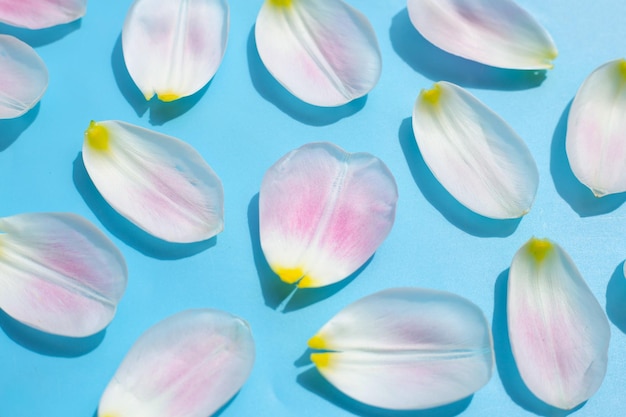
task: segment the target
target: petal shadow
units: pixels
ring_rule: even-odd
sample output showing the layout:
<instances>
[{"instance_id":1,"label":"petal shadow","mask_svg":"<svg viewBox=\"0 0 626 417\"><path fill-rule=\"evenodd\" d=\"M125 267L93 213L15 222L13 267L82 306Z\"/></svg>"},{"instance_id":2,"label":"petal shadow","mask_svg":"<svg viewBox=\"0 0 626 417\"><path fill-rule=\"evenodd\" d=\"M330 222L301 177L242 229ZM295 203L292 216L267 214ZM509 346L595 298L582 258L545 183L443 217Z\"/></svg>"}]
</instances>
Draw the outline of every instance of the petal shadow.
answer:
<instances>
[{"instance_id":1,"label":"petal shadow","mask_svg":"<svg viewBox=\"0 0 626 417\"><path fill-rule=\"evenodd\" d=\"M393 17L390 29L390 39L395 52L413 69L432 81L446 80L464 87L470 87L500 90L520 90L538 87L546 78L546 70L525 70L505 69L493 67L459 57L446 52L433 45L420 34L411 23L407 9L405 8Z\"/></svg>"},{"instance_id":2,"label":"petal shadow","mask_svg":"<svg viewBox=\"0 0 626 417\"><path fill-rule=\"evenodd\" d=\"M13 119L6 119L0 120L0 152L6 150L12 143L16 141L19 137L33 122L39 113L40 103L37 103L33 108L21 116Z\"/></svg>"},{"instance_id":3,"label":"petal shadow","mask_svg":"<svg viewBox=\"0 0 626 417\"><path fill-rule=\"evenodd\" d=\"M566 142L568 118L573 99L572 99L565 108L554 131L551 145L550 164L550 170L556 189L559 194L572 208L580 217L588 217L608 213L613 211L622 205L626 200L626 193L612 194L599 198L595 197L589 188L584 185L577 179L572 170L569 163L566 151Z\"/></svg>"},{"instance_id":4,"label":"petal shadow","mask_svg":"<svg viewBox=\"0 0 626 417\"><path fill-rule=\"evenodd\" d=\"M151 235L138 227L125 218L112 208L101 195L91 180L85 168L81 151L73 162L73 179L74 185L85 202L98 219L107 230L128 245L147 256L164 260L173 260L192 256L216 245L217 236L204 241L192 243L174 243L165 241Z\"/></svg>"},{"instance_id":5,"label":"petal shadow","mask_svg":"<svg viewBox=\"0 0 626 417\"><path fill-rule=\"evenodd\" d=\"M140 118L150 109L150 115L149 122L153 125L161 125L184 114L192 108L204 95L208 89L212 81L211 80L197 92L189 96L170 102L163 102L154 97L150 101L146 101L144 96L134 82L128 71L124 61L121 36L121 33L117 39L111 55L111 65L116 83L121 93Z\"/></svg>"},{"instance_id":6,"label":"petal shadow","mask_svg":"<svg viewBox=\"0 0 626 417\"><path fill-rule=\"evenodd\" d=\"M247 44L247 54L250 77L255 88L260 95L290 117L308 125L319 126L329 125L358 112L363 108L367 100L367 95L339 107L319 107L303 102L288 91L268 72L258 53L255 38L255 27L253 26L249 34Z\"/></svg>"},{"instance_id":7,"label":"petal shadow","mask_svg":"<svg viewBox=\"0 0 626 417\"><path fill-rule=\"evenodd\" d=\"M508 268L497 277L494 290L494 309L492 327L496 365L498 373L506 392L513 401L524 409L537 415L549 417L563 417L575 412L584 406L586 401L571 410L563 410L552 406L537 398L526 386L520 374L514 359L508 334L507 309L507 289L509 273Z\"/></svg>"},{"instance_id":8,"label":"petal shadow","mask_svg":"<svg viewBox=\"0 0 626 417\"><path fill-rule=\"evenodd\" d=\"M87 337L76 338L56 335L44 332L31 327L16 320L0 309L0 326L10 339L27 349L39 354L49 356L70 358L84 355L92 351L100 345L106 333L106 329Z\"/></svg>"},{"instance_id":9,"label":"petal shadow","mask_svg":"<svg viewBox=\"0 0 626 417\"><path fill-rule=\"evenodd\" d=\"M308 369L297 376L297 382L306 389L354 415L364 417L452 417L461 414L470 404L473 396L443 406L422 410L391 410L370 406L353 399L344 394L331 384L313 367Z\"/></svg>"},{"instance_id":10,"label":"petal shadow","mask_svg":"<svg viewBox=\"0 0 626 417\"><path fill-rule=\"evenodd\" d=\"M610 320L621 332L626 333L626 308L624 307L626 304L626 279L623 272L624 262L621 262L613 273L607 286L606 295L606 309L607 315Z\"/></svg>"},{"instance_id":11,"label":"petal shadow","mask_svg":"<svg viewBox=\"0 0 626 417\"><path fill-rule=\"evenodd\" d=\"M55 26L48 28L32 30L32 29L14 27L8 24L0 23L0 33L13 36L19 39L33 47L37 47L49 44L59 40L71 33L77 30L81 27L82 19L79 19L72 22Z\"/></svg>"},{"instance_id":12,"label":"petal shadow","mask_svg":"<svg viewBox=\"0 0 626 417\"><path fill-rule=\"evenodd\" d=\"M517 228L522 219L493 219L482 216L470 210L457 201L441 184L434 176L423 159L418 147L414 136L411 118L406 118L402 121L399 131L399 141L414 180L424 196L447 220L458 228L472 235L480 237L506 237L512 234Z\"/></svg>"}]
</instances>

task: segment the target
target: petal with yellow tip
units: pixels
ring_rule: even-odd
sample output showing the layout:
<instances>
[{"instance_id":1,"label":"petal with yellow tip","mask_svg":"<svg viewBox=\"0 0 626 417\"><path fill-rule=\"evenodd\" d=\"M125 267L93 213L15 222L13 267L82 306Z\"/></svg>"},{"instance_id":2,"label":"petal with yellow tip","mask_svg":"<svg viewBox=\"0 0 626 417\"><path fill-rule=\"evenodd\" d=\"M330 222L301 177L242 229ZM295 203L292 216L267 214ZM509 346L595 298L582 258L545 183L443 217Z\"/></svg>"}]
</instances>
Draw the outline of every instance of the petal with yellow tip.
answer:
<instances>
[{"instance_id":1,"label":"petal with yellow tip","mask_svg":"<svg viewBox=\"0 0 626 417\"><path fill-rule=\"evenodd\" d=\"M123 256L111 241L91 223L78 215L67 213L26 213L0 219L0 308L10 316L27 325L49 333L72 337L85 337L101 331L113 319L117 305L125 291L127 280L127 270Z\"/></svg>"},{"instance_id":2,"label":"petal with yellow tip","mask_svg":"<svg viewBox=\"0 0 626 417\"><path fill-rule=\"evenodd\" d=\"M518 250L513 259L509 272L507 302L508 330L513 355L523 381L532 393L543 401L555 407L567 410L574 408L591 397L600 386L606 372L610 330L606 315L569 256L560 246L546 239L532 238Z\"/></svg>"},{"instance_id":3,"label":"petal with yellow tip","mask_svg":"<svg viewBox=\"0 0 626 417\"><path fill-rule=\"evenodd\" d=\"M423 159L439 182L462 204L471 210L486 217L497 219L519 218L529 211L534 200L538 185L539 175L534 159L523 141L505 121L464 89L454 84L443 81L436 83L431 90L422 90L414 105L412 122L416 141Z\"/></svg>"},{"instance_id":4,"label":"petal with yellow tip","mask_svg":"<svg viewBox=\"0 0 626 417\"><path fill-rule=\"evenodd\" d=\"M431 408L463 399L483 387L491 378L493 366L493 345L488 322L480 309L468 300L450 293L416 288L395 288L382 291L358 300L342 310L321 328L309 342L309 348L323 351L311 353L311 359L321 374L340 391L359 401L372 406L400 410Z\"/></svg>"},{"instance_id":5,"label":"petal with yellow tip","mask_svg":"<svg viewBox=\"0 0 626 417\"><path fill-rule=\"evenodd\" d=\"M547 31L527 12L511 0L408 0L407 7L411 21L417 30L430 42L442 50L461 57L495 67L526 70L548 69L552 68L552 62L558 54L555 44Z\"/></svg>"},{"instance_id":6,"label":"petal with yellow tip","mask_svg":"<svg viewBox=\"0 0 626 417\"><path fill-rule=\"evenodd\" d=\"M572 170L576 177L598 197L609 194L626 192L626 60L618 59L602 65L590 74L579 89L569 111L566 140L566 152Z\"/></svg>"},{"instance_id":7,"label":"petal with yellow tip","mask_svg":"<svg viewBox=\"0 0 626 417\"><path fill-rule=\"evenodd\" d=\"M301 100L317 106L340 106L365 95L377 84L381 71L381 55L375 33L367 18L361 13L341 0L265 0L256 20L255 31L256 46L261 59L268 70L284 87Z\"/></svg>"},{"instance_id":8,"label":"petal with yellow tip","mask_svg":"<svg viewBox=\"0 0 626 417\"><path fill-rule=\"evenodd\" d=\"M219 67L225 52L229 28L229 7L226 0L135 0L128 11L122 32L122 46L125 63L131 77L148 101L155 95L165 103L194 94L211 80Z\"/></svg>"},{"instance_id":9,"label":"petal with yellow tip","mask_svg":"<svg viewBox=\"0 0 626 417\"><path fill-rule=\"evenodd\" d=\"M48 87L48 72L44 63L32 47L12 36L6 35L0 35L0 119L7 119L19 117L34 107L42 97Z\"/></svg>"},{"instance_id":10,"label":"petal with yellow tip","mask_svg":"<svg viewBox=\"0 0 626 417\"><path fill-rule=\"evenodd\" d=\"M246 381L252 369L255 357L255 345L249 325L243 319L222 311L209 309L197 309L180 312L154 325L141 335L128 352L102 395L98 410L98 417L207 417L212 415L240 390Z\"/></svg>"},{"instance_id":11,"label":"petal with yellow tip","mask_svg":"<svg viewBox=\"0 0 626 417\"><path fill-rule=\"evenodd\" d=\"M101 195L116 211L143 230L165 241L181 243L196 242L209 239L223 230L223 188L220 180L198 152L184 141L120 121L92 122L85 132L82 154L86 170Z\"/></svg>"},{"instance_id":12,"label":"petal with yellow tip","mask_svg":"<svg viewBox=\"0 0 626 417\"><path fill-rule=\"evenodd\" d=\"M32 29L41 29L71 22L80 18L85 14L86 10L87 0L0 0L0 22L14 26Z\"/></svg>"},{"instance_id":13,"label":"petal with yellow tip","mask_svg":"<svg viewBox=\"0 0 626 417\"><path fill-rule=\"evenodd\" d=\"M262 249L270 266L282 280L290 284L296 283L300 287L318 287L328 285L346 278L364 264L373 254L389 233L394 222L396 203L398 196L394 178L382 161L368 153L349 153L334 145L326 142L307 144L285 155L268 170L263 179L259 195L260 237Z\"/></svg>"}]
</instances>

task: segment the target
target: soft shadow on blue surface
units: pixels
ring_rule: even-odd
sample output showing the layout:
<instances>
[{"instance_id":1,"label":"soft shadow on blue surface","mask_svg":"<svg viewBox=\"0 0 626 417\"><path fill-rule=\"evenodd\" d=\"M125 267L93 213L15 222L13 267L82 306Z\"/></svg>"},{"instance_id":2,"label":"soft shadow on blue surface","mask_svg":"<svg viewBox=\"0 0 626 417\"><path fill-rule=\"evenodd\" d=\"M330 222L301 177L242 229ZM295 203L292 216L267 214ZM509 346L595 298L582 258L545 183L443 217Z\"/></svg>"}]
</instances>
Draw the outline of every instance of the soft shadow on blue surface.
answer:
<instances>
[{"instance_id":1,"label":"soft shadow on blue surface","mask_svg":"<svg viewBox=\"0 0 626 417\"><path fill-rule=\"evenodd\" d=\"M552 140L550 159L550 170L556 189L559 194L572 208L577 213L582 217L586 217L608 213L613 211L622 205L626 200L626 193L608 195L600 198L594 196L590 189L579 181L572 171L567 157L566 148L567 122L572 101L570 101L563 112L555 129Z\"/></svg>"},{"instance_id":2,"label":"soft shadow on blue surface","mask_svg":"<svg viewBox=\"0 0 626 417\"><path fill-rule=\"evenodd\" d=\"M436 82L442 80L448 81L464 87L470 87L501 90L520 90L538 87L546 79L546 71L502 69L485 65L453 55L442 50L430 43L415 29L410 20L408 12L406 8L394 16L390 30L390 37L393 48L402 59L415 70L427 78Z\"/></svg>"},{"instance_id":3,"label":"soft shadow on blue surface","mask_svg":"<svg viewBox=\"0 0 626 417\"><path fill-rule=\"evenodd\" d=\"M498 373L506 392L516 404L528 411L541 416L552 417L563 417L575 412L584 406L585 402L571 410L563 410L545 403L535 396L527 387L522 379L514 359L508 334L507 311L507 291L509 268L500 274L496 281L494 291L494 309L492 327L496 364Z\"/></svg>"},{"instance_id":4,"label":"soft shadow on blue surface","mask_svg":"<svg viewBox=\"0 0 626 417\"><path fill-rule=\"evenodd\" d=\"M334 405L343 409L357 416L366 417L452 417L460 414L470 405L473 395L466 398L444 406L422 410L404 410L400 411L384 409L370 406L355 400L342 393L331 384L314 367L306 370L297 376L297 382L306 389L330 402Z\"/></svg>"},{"instance_id":5,"label":"soft shadow on blue surface","mask_svg":"<svg viewBox=\"0 0 626 417\"><path fill-rule=\"evenodd\" d=\"M355 114L363 108L367 100L367 96L354 100L342 106L334 107L320 107L308 104L302 101L293 95L280 84L269 72L264 65L257 51L255 39L255 28L253 26L249 34L247 45L247 54L249 70L253 85L257 92L266 100L291 117L301 122L309 125L318 126L328 125Z\"/></svg>"},{"instance_id":6,"label":"soft shadow on blue surface","mask_svg":"<svg viewBox=\"0 0 626 417\"><path fill-rule=\"evenodd\" d=\"M140 118L150 109L150 115L149 122L153 125L161 125L182 115L188 111L200 100L209 88L211 81L193 95L170 102L163 102L154 97L150 101L146 101L143 95L132 79L125 64L122 46L121 35L119 35L114 46L111 56L111 65L116 83L121 93L135 111Z\"/></svg>"},{"instance_id":7,"label":"soft shadow on blue surface","mask_svg":"<svg viewBox=\"0 0 626 417\"><path fill-rule=\"evenodd\" d=\"M626 333L626 279L623 272L624 262L621 262L617 267L613 273L607 286L606 293L606 310L608 318L621 332Z\"/></svg>"},{"instance_id":8,"label":"soft shadow on blue surface","mask_svg":"<svg viewBox=\"0 0 626 417\"><path fill-rule=\"evenodd\" d=\"M287 313L301 309L330 297L350 283L363 271L372 260L373 256L355 272L345 279L334 284L318 288L297 288L296 286L284 283L272 270L267 262L262 250L260 242L259 221L259 194L257 193L251 200L248 207L248 222L252 246L253 256L265 304L272 309L278 309L283 305L283 312Z\"/></svg>"},{"instance_id":9,"label":"soft shadow on blue surface","mask_svg":"<svg viewBox=\"0 0 626 417\"><path fill-rule=\"evenodd\" d=\"M37 103L33 108L23 115L17 118L0 120L0 152L5 150L18 139L21 134L32 124L39 112L40 103Z\"/></svg>"},{"instance_id":10,"label":"soft shadow on blue surface","mask_svg":"<svg viewBox=\"0 0 626 417\"><path fill-rule=\"evenodd\" d=\"M76 20L76 21L43 29L34 30L30 29L14 27L6 24L0 23L0 33L11 35L23 41L33 47L37 47L49 44L57 41L77 30L81 27L81 19Z\"/></svg>"},{"instance_id":11,"label":"soft shadow on blue surface","mask_svg":"<svg viewBox=\"0 0 626 417\"><path fill-rule=\"evenodd\" d=\"M84 355L90 352L100 345L105 336L106 330L103 330L91 336L79 338L74 338L50 334L33 328L22 323L14 319L0 309L0 326L7 336L15 342L25 348L39 354L49 356L70 358Z\"/></svg>"},{"instance_id":12,"label":"soft shadow on blue surface","mask_svg":"<svg viewBox=\"0 0 626 417\"><path fill-rule=\"evenodd\" d=\"M470 210L457 201L439 182L434 176L424 161L417 145L413 131L411 118L407 118L402 121L399 131L399 141L414 180L424 196L450 223L469 234L480 237L506 237L513 234L522 219L508 219L504 220L492 219L482 216Z\"/></svg>"},{"instance_id":13,"label":"soft shadow on blue surface","mask_svg":"<svg viewBox=\"0 0 626 417\"><path fill-rule=\"evenodd\" d=\"M153 236L133 224L114 210L101 195L91 180L85 168L81 152L73 162L73 181L76 188L87 205L106 229L128 245L147 256L163 260L174 260L192 256L214 246L217 241L217 236L204 241L189 244L167 242Z\"/></svg>"}]
</instances>

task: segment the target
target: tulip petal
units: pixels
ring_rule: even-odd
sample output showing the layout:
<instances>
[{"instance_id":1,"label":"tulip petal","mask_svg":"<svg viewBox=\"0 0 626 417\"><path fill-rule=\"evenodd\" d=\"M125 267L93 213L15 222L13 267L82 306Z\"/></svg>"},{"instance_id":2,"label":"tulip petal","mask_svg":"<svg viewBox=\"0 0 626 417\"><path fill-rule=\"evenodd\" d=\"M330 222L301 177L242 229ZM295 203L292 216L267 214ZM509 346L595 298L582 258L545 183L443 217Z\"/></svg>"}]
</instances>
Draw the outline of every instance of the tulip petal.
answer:
<instances>
[{"instance_id":1,"label":"tulip petal","mask_svg":"<svg viewBox=\"0 0 626 417\"><path fill-rule=\"evenodd\" d=\"M266 0L257 17L255 29L256 44L261 59L268 70L284 87L301 100L317 106L339 106L365 95L374 87L380 77L381 67L381 55L375 33L367 18L358 11L340 0Z\"/></svg>"},{"instance_id":2,"label":"tulip petal","mask_svg":"<svg viewBox=\"0 0 626 417\"><path fill-rule=\"evenodd\" d=\"M227 0L135 0L127 14L122 33L122 46L125 63L132 78L148 101L156 94L160 100L168 102L194 94L210 81L216 72L225 53L229 27L229 9Z\"/></svg>"},{"instance_id":3,"label":"tulip petal","mask_svg":"<svg viewBox=\"0 0 626 417\"><path fill-rule=\"evenodd\" d=\"M550 69L558 53L553 41L548 33L533 17L511 0L408 0L407 5L411 21L417 30L432 44L454 55L495 67L526 70L535 69Z\"/></svg>"},{"instance_id":4,"label":"tulip petal","mask_svg":"<svg viewBox=\"0 0 626 417\"><path fill-rule=\"evenodd\" d=\"M255 355L255 346L249 326L244 320L221 311L208 309L198 309L181 312L160 322L146 331L133 345L102 395L98 411L98 417L206 417L211 415L236 394L246 381L252 369Z\"/></svg>"},{"instance_id":5,"label":"tulip petal","mask_svg":"<svg viewBox=\"0 0 626 417\"><path fill-rule=\"evenodd\" d=\"M538 187L538 171L531 154L523 141L507 123L464 89L448 82L440 81L430 90L422 90L415 104L413 112L413 127L417 144L425 162L439 182L462 204L471 210L484 216L497 219L508 219L521 217L530 210Z\"/></svg>"},{"instance_id":6,"label":"tulip petal","mask_svg":"<svg viewBox=\"0 0 626 417\"><path fill-rule=\"evenodd\" d=\"M509 336L514 357L521 376L528 388L541 400L553 406L563 409L571 409L590 398L600 386L605 375L610 334L609 324L602 308L587 286L572 260L562 248L548 240L531 238L516 254L510 268L508 286L507 309Z\"/></svg>"},{"instance_id":7,"label":"tulip petal","mask_svg":"<svg viewBox=\"0 0 626 417\"><path fill-rule=\"evenodd\" d=\"M597 197L626 191L626 120L626 60L620 59L605 64L594 71L584 82L577 93L569 112L566 142L566 152L573 172L580 182L588 186Z\"/></svg>"},{"instance_id":8,"label":"tulip petal","mask_svg":"<svg viewBox=\"0 0 626 417\"><path fill-rule=\"evenodd\" d=\"M32 213L0 218L0 308L17 320L35 328L51 333L65 336L82 337L97 333L110 323L115 313L116 307L124 292L127 280L126 264L121 254L109 239L83 217L67 213Z\"/></svg>"},{"instance_id":9,"label":"tulip petal","mask_svg":"<svg viewBox=\"0 0 626 417\"><path fill-rule=\"evenodd\" d=\"M14 37L7 35L0 35L0 119L6 119L19 117L35 106L40 100L47 88L48 82L48 72L44 63L31 46Z\"/></svg>"},{"instance_id":10,"label":"tulip petal","mask_svg":"<svg viewBox=\"0 0 626 417\"><path fill-rule=\"evenodd\" d=\"M0 0L0 22L15 26L31 29L41 29L71 22L85 16L87 0Z\"/></svg>"},{"instance_id":11,"label":"tulip petal","mask_svg":"<svg viewBox=\"0 0 626 417\"><path fill-rule=\"evenodd\" d=\"M328 285L346 278L355 271L369 259L388 234L394 222L397 197L397 189L394 178L382 161L367 153L348 153L331 143L312 143L288 153L268 170L263 179L259 198L260 214L260 236L262 248L270 267L287 283L296 283L300 287L316 287Z\"/></svg>"},{"instance_id":12,"label":"tulip petal","mask_svg":"<svg viewBox=\"0 0 626 417\"><path fill-rule=\"evenodd\" d=\"M326 351L312 354L311 358L323 376L345 394L369 405L392 409L423 409L450 403L469 396L488 382L492 374L493 354L491 335L486 318L477 306L465 299L450 293L416 288L397 288L382 291L359 300L341 311L320 329L309 342L309 348Z\"/></svg>"},{"instance_id":13,"label":"tulip petal","mask_svg":"<svg viewBox=\"0 0 626 417\"><path fill-rule=\"evenodd\" d=\"M223 191L221 181L196 150L189 145L175 138L119 121L92 122L85 133L83 148L83 158L87 172L100 193L114 209L143 230L161 239L172 242L185 243L207 240L223 230Z\"/></svg>"}]
</instances>

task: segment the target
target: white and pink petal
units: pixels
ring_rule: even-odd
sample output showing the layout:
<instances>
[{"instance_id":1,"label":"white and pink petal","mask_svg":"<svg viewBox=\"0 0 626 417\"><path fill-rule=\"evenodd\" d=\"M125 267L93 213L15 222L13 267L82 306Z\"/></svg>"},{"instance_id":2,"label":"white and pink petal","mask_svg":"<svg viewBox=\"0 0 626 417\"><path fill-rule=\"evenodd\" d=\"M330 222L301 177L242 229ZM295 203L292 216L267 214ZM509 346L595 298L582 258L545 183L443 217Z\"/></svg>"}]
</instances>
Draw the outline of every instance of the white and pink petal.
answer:
<instances>
[{"instance_id":1,"label":"white and pink petal","mask_svg":"<svg viewBox=\"0 0 626 417\"><path fill-rule=\"evenodd\" d=\"M94 184L105 200L123 216L143 230L165 241L181 243L197 242L209 239L223 230L223 188L220 180L203 158L193 147L178 139L120 121L91 122L85 134L82 154L86 170Z\"/></svg>"},{"instance_id":2,"label":"white and pink petal","mask_svg":"<svg viewBox=\"0 0 626 417\"><path fill-rule=\"evenodd\" d=\"M288 153L271 167L264 176L259 197L261 246L271 268L286 283L296 283L300 287L320 287L340 281L354 272L370 258L389 233L394 221L396 204L398 196L394 178L382 161L368 153L349 153L330 143L311 143Z\"/></svg>"},{"instance_id":3,"label":"white and pink petal","mask_svg":"<svg viewBox=\"0 0 626 417\"><path fill-rule=\"evenodd\" d=\"M32 29L42 29L71 22L80 18L85 14L86 10L87 0L0 0L0 22L14 26Z\"/></svg>"},{"instance_id":4,"label":"white and pink petal","mask_svg":"<svg viewBox=\"0 0 626 417\"><path fill-rule=\"evenodd\" d=\"M74 337L84 337L97 333L108 325L113 318L117 305L125 291L127 280L127 270L123 256L109 239L93 225L82 217L67 213L30 213L0 218L0 308L13 318L27 325L52 334Z\"/></svg>"}]
</instances>

